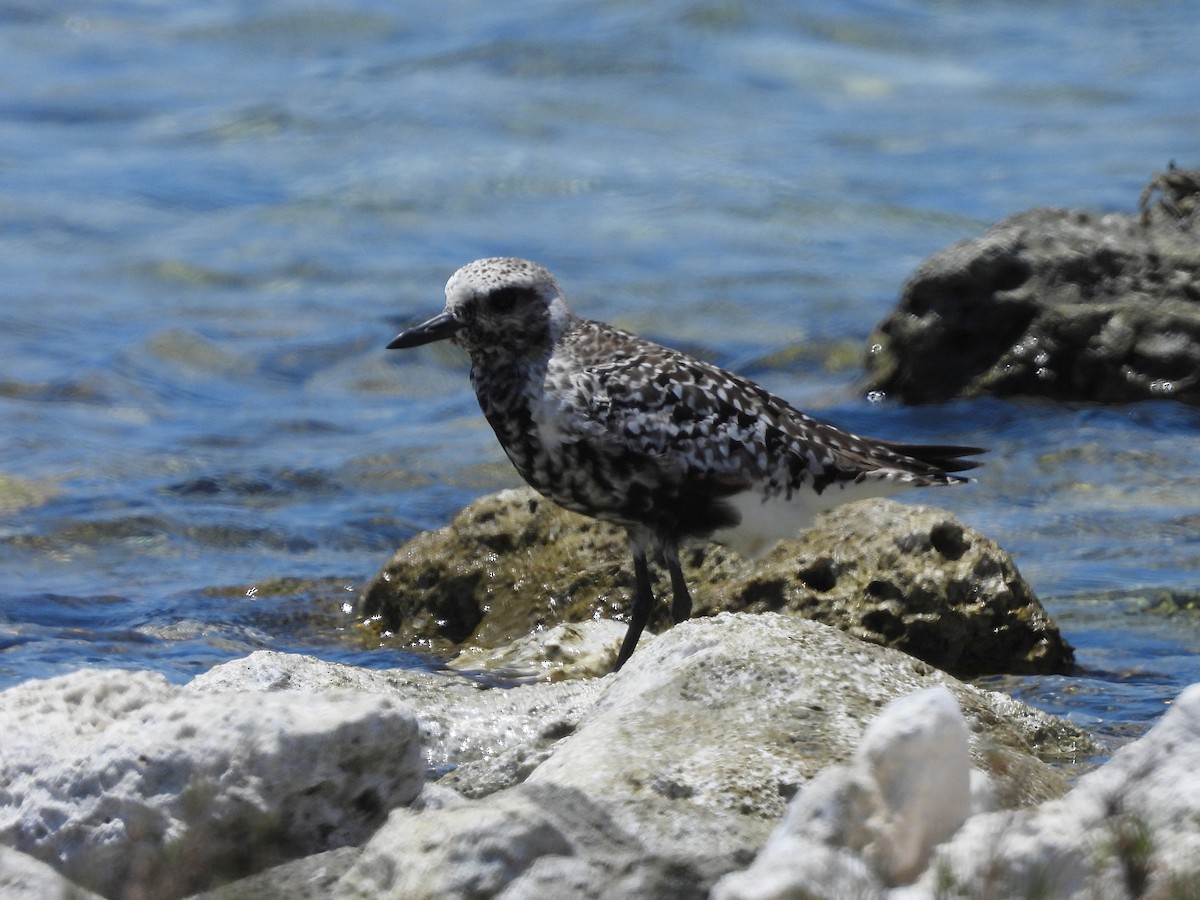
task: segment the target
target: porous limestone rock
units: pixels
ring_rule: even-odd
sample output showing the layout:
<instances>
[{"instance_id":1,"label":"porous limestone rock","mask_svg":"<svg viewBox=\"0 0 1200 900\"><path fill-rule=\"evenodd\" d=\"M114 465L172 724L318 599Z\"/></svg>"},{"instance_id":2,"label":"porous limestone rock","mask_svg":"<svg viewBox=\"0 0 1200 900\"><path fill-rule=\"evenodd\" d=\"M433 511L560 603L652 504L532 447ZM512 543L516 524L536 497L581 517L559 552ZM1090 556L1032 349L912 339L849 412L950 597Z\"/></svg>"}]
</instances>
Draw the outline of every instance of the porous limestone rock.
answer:
<instances>
[{"instance_id":1,"label":"porous limestone rock","mask_svg":"<svg viewBox=\"0 0 1200 900\"><path fill-rule=\"evenodd\" d=\"M483 796L520 782L563 736L575 729L605 691L606 682L595 680L575 680L514 686L490 673L460 672L451 668L437 673L403 669L375 670L333 663L295 654L261 651L216 667L193 680L188 687L198 692L263 691L291 691L314 693L350 691L383 694L416 713L427 774L469 796ZM473 766L481 767L478 779L459 779L459 770Z\"/></svg>"},{"instance_id":2,"label":"porous limestone rock","mask_svg":"<svg viewBox=\"0 0 1200 900\"><path fill-rule=\"evenodd\" d=\"M371 671L266 651L221 666L192 682L195 689L380 691L418 713L431 773L443 775L422 806L397 813L346 877L346 896L362 896L352 886L370 886L369 896L403 896L413 886L403 873L437 863L436 885L485 884L502 897L554 897L553 885L569 885L572 897L702 896L721 875L747 867L797 795L822 768L851 760L867 726L891 699L944 684L964 709L974 767L985 776L1001 809L1058 797L1066 788L1065 778L1042 760L1088 759L1098 751L1081 731L1003 695L978 690L899 652L859 641L835 629L794 616L730 613L681 623L646 643L620 673L583 681L530 682L495 690L478 674ZM594 848L583 847L579 835L601 821L608 840ZM459 833L480 823L473 840Z\"/></svg>"},{"instance_id":3,"label":"porous limestone rock","mask_svg":"<svg viewBox=\"0 0 1200 900\"><path fill-rule=\"evenodd\" d=\"M612 671L616 660L616 654L626 630L626 625L609 619L560 624L516 639L511 643L494 649L469 648L459 653L451 664L453 668L467 673L506 672L549 681L568 679L600 677ZM653 632L643 632L643 640L653 637Z\"/></svg>"},{"instance_id":4,"label":"porous limestone rock","mask_svg":"<svg viewBox=\"0 0 1200 900\"><path fill-rule=\"evenodd\" d=\"M278 865L230 883L223 884L200 894L193 895L187 900L339 900L334 887L342 875L354 865L362 853L358 846L348 846L322 852Z\"/></svg>"},{"instance_id":5,"label":"porous limestone rock","mask_svg":"<svg viewBox=\"0 0 1200 900\"><path fill-rule=\"evenodd\" d=\"M933 847L951 837L971 812L971 767L967 727L951 692L941 685L890 702L867 729L850 763L825 768L802 790L750 869L723 877L712 892L712 900L767 900L789 897L880 896L887 885L910 883L926 868Z\"/></svg>"},{"instance_id":6,"label":"porous limestone rock","mask_svg":"<svg viewBox=\"0 0 1200 900\"><path fill-rule=\"evenodd\" d=\"M903 288L897 307L875 328L868 341L866 388L916 404L979 395L1033 395L1069 400L1120 402L1147 399L1171 399L1200 404L1200 229L1195 213L1200 195L1200 171L1174 169L1155 178L1143 196L1141 215L1037 208L1003 220L980 237L950 246L923 262ZM1148 206L1150 188L1161 190L1161 200Z\"/></svg>"},{"instance_id":7,"label":"porous limestone rock","mask_svg":"<svg viewBox=\"0 0 1200 900\"><path fill-rule=\"evenodd\" d=\"M819 517L816 525L793 540L781 542L761 559L748 561L714 544L686 549L682 561L694 591L694 616L709 616L722 611L791 612L836 626L866 640L901 650L961 676L995 673L1061 673L1073 666L1073 651L1003 549L942 510L879 500L850 504ZM464 509L448 527L419 535L395 553L365 591L361 611L373 627L399 644L445 652L466 649L474 661L485 651L561 623L625 617L634 589L627 540L621 530L564 510L527 488L484 497ZM651 629L670 627L666 602L652 613ZM671 595L660 574L656 595ZM620 639L613 633L613 657Z\"/></svg>"},{"instance_id":8,"label":"porous limestone rock","mask_svg":"<svg viewBox=\"0 0 1200 900\"><path fill-rule=\"evenodd\" d=\"M971 688L903 654L854 640L834 629L794 617L775 615L722 614L682 623L643 647L616 676L595 709L534 768L525 781L572 787L603 801L618 826L641 837L648 851L665 858L694 858L704 881L744 865L783 814L791 797L828 764L849 760L862 738L863 730L887 702L933 685L947 684L962 705L971 724L976 765L1005 786L998 791L1006 805L1035 802L1061 791L1060 777L1027 756L1030 720L1002 737L1011 700ZM1055 720L1035 715L1046 726Z\"/></svg>"},{"instance_id":9,"label":"porous limestone rock","mask_svg":"<svg viewBox=\"0 0 1200 900\"><path fill-rule=\"evenodd\" d=\"M27 682L0 693L0 731L5 735L0 762L0 842L51 864L71 880L107 896L175 897L286 859L365 840L391 808L411 802L419 793L424 777L415 718L386 696L374 695L240 692L204 693L172 685L159 675L143 671L83 670L48 680Z\"/></svg>"},{"instance_id":10,"label":"porous limestone rock","mask_svg":"<svg viewBox=\"0 0 1200 900\"><path fill-rule=\"evenodd\" d=\"M50 866L43 862L11 848L0 845L0 896L7 900L101 900L98 895L75 884L60 874Z\"/></svg>"},{"instance_id":11,"label":"porous limestone rock","mask_svg":"<svg viewBox=\"0 0 1200 900\"><path fill-rule=\"evenodd\" d=\"M1119 750L1108 763L1082 777L1068 795L1032 809L998 812L971 817L950 842L939 848L919 883L900 896L914 900L938 897L1045 896L1073 900L1098 897L1125 900L1142 897L1194 897L1200 884L1200 683L1186 689L1147 735Z\"/></svg>"},{"instance_id":12,"label":"porous limestone rock","mask_svg":"<svg viewBox=\"0 0 1200 900\"><path fill-rule=\"evenodd\" d=\"M599 804L577 790L549 785L522 784L478 802L465 801L428 811L397 810L363 849L360 859L332 889L333 896L407 900L440 900L463 897L491 897L530 900L630 898L692 898L702 889L686 866L648 854L634 837L617 827Z\"/></svg>"}]
</instances>

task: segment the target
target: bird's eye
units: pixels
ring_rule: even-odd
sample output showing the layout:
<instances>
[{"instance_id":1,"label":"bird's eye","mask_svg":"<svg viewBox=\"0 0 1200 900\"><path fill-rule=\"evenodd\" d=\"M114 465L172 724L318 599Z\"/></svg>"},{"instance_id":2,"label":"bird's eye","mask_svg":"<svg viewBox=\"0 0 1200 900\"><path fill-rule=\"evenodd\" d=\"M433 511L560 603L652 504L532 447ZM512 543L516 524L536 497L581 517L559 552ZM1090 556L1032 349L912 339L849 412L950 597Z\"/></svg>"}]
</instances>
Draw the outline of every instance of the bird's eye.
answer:
<instances>
[{"instance_id":1,"label":"bird's eye","mask_svg":"<svg viewBox=\"0 0 1200 900\"><path fill-rule=\"evenodd\" d=\"M498 313L507 313L512 311L519 300L525 292L517 288L500 288L488 294L488 305L491 310Z\"/></svg>"}]
</instances>

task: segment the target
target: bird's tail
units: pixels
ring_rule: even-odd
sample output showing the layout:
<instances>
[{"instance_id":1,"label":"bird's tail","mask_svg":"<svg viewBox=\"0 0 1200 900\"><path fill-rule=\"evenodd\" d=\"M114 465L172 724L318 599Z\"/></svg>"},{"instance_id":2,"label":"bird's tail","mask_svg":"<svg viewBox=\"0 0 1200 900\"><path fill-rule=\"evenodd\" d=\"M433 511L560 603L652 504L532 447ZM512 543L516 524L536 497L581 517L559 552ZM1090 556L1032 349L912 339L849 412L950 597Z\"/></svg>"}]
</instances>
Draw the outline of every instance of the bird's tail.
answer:
<instances>
[{"instance_id":1,"label":"bird's tail","mask_svg":"<svg viewBox=\"0 0 1200 900\"><path fill-rule=\"evenodd\" d=\"M973 469L982 465L981 461L968 458L988 452L986 448L952 445L940 445L912 444L900 442L880 442L887 448L920 464L927 469L929 475L954 473Z\"/></svg>"}]
</instances>

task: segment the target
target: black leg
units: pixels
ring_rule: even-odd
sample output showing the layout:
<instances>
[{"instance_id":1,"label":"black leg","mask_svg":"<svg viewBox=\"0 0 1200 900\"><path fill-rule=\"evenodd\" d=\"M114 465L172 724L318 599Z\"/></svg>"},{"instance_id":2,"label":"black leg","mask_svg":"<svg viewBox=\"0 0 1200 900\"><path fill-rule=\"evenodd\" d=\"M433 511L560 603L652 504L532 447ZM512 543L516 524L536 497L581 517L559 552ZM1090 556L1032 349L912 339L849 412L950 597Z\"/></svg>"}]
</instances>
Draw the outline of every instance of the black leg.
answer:
<instances>
[{"instance_id":1,"label":"black leg","mask_svg":"<svg viewBox=\"0 0 1200 900\"><path fill-rule=\"evenodd\" d=\"M676 550L670 549L665 554L666 562L669 572L672 585L673 597L671 610L673 623L677 624L689 618L692 610L692 600L681 567Z\"/></svg>"},{"instance_id":2,"label":"black leg","mask_svg":"<svg viewBox=\"0 0 1200 900\"><path fill-rule=\"evenodd\" d=\"M654 602L648 566L644 553L634 548L633 556L635 579L635 591L628 628L619 653L614 671L619 671L632 654L648 621Z\"/></svg>"}]
</instances>

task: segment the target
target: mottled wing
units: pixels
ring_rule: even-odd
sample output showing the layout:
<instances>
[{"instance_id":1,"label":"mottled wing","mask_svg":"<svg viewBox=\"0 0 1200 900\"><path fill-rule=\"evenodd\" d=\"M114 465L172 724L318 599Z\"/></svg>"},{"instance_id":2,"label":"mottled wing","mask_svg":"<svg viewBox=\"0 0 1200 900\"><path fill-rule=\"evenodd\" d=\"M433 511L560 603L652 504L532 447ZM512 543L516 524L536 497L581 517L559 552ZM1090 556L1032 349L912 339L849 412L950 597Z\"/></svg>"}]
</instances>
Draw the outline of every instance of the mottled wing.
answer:
<instances>
[{"instance_id":1,"label":"mottled wing","mask_svg":"<svg viewBox=\"0 0 1200 900\"><path fill-rule=\"evenodd\" d=\"M962 458L981 451L976 448L908 445L862 438L805 415L757 385L712 365L595 322L586 322L578 346L590 348L591 358L578 356L572 378L573 404L595 428L594 439L604 441L611 452L625 452L654 465L662 475L678 482L737 490L757 483L767 495L790 493L805 484L820 492L831 483L876 478L922 485L965 480L949 474L977 464Z\"/></svg>"}]
</instances>

